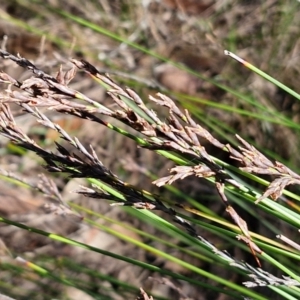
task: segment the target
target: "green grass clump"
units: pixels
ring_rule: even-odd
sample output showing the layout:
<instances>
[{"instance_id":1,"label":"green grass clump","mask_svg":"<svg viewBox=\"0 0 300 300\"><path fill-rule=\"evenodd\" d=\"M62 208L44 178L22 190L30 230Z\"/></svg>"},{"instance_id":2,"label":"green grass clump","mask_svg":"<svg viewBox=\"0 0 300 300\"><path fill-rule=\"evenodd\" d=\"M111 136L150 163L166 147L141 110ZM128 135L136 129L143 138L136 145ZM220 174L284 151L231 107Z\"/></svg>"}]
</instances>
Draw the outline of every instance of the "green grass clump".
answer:
<instances>
[{"instance_id":1,"label":"green grass clump","mask_svg":"<svg viewBox=\"0 0 300 300\"><path fill-rule=\"evenodd\" d=\"M1 93L0 133L11 142L4 151L7 158L18 154L20 166L24 156L48 172L39 178L36 173L33 181L1 168L2 178L16 188L28 188L32 193L48 199L46 206L51 213L62 216L62 224L70 223L103 235L100 239L112 238L119 241L118 245L107 249L65 232L53 231L5 215L1 216L0 221L41 237L56 248L55 255L33 253L14 248L0 275L3 292L11 297L36 299L71 298L69 291L74 288L95 299L135 299L150 299L146 294L153 295L154 299L167 299L175 292L179 299L194 298L201 294L208 299L216 299L221 293L232 299L299 299L300 290L298 229L300 225L298 186L300 182L297 154L291 148L281 152L292 154L291 158L276 151L280 146L276 139L281 129L286 135L284 141L289 145L299 145L299 123L290 113L282 110L253 89L247 90L246 85L261 78L290 98L300 99L299 94L285 84L282 76L277 80L232 52L225 50L224 73L210 76L181 63L154 46L154 40L145 38L149 28L158 41L161 33L153 24L146 30L136 26L137 11L143 16L143 11L139 5L130 6L125 0L119 8L98 7L102 22L87 17L85 10L75 4L65 7L45 3L41 11L41 1L32 1L31 7L26 7L27 1L16 1L29 15L33 13L39 16L30 22L25 22L1 10L2 18L33 33L41 35L63 49L69 49L87 59L72 59L68 67L60 68L55 76L46 72L50 62L38 60L33 63L25 58L0 49L3 64L13 62L34 75L25 78L10 75L9 71L0 73ZM135 64L131 57L142 60L145 55L157 63L167 63L202 82L201 92L191 95L163 87L160 83L134 75L124 66L120 73L119 57L125 53L102 55L101 68L95 62L95 51L90 48L88 37L101 35L112 49L125 47L128 65ZM128 142L141 148L140 154L152 152L157 169L144 168L136 156L129 160L120 154ZM84 124L92 123L92 135L74 137L74 131L62 125L57 116L66 116L74 122L79 119ZM73 43L36 25L54 20L63 22L65 31L76 36L77 41ZM216 12L208 19L190 21L189 25L198 30L203 29L206 35L215 38L209 28L223 11ZM283 25L279 34L284 37L295 24L287 18L288 13L283 9L277 11ZM239 41L239 30L232 28L228 45L230 50L247 45L245 40ZM85 179L72 190L79 196L70 202L63 188L75 178ZM78 88L78 83L87 81L108 99L103 99ZM34 131L27 128L18 119L20 110L40 129ZM181 182L204 186L209 192L184 191ZM111 168L102 158L103 154L117 161L123 160L121 168ZM242 69L229 56L246 67L240 77L232 78L228 66L236 70ZM272 56L273 65L278 52L285 51L280 44L268 49ZM102 211L109 204L127 220ZM171 290L161 295L155 288L164 284ZM126 269L131 275L124 279L124 273L109 268L114 263L118 270ZM107 28L109 14L116 17L111 29ZM75 253L69 257L60 249L63 245ZM133 185L129 175L134 173L141 177ZM122 245L131 245L128 253L120 251ZM86 9L92 11L97 5L91 1ZM147 181L158 187L155 191L148 188ZM117 147L117 141L120 136L127 140ZM105 145L105 136L113 137L109 145ZM18 289L13 284L13 278L18 278ZM99 205L96 210L88 199ZM105 71L114 73L114 81ZM81 40L85 29L87 39ZM160 90L155 96L152 89ZM261 31L271 30L264 26ZM109 263L100 262L110 258ZM77 201L81 195L85 200Z\"/></svg>"}]
</instances>

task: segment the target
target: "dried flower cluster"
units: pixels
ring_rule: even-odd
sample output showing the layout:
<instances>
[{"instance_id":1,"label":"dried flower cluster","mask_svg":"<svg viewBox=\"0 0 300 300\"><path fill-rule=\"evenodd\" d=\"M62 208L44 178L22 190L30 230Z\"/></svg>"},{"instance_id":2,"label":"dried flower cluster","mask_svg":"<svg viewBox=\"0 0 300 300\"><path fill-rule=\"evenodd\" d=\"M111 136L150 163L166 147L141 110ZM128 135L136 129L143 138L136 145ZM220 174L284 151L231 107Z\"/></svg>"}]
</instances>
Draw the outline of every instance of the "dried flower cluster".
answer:
<instances>
[{"instance_id":1,"label":"dried flower cluster","mask_svg":"<svg viewBox=\"0 0 300 300\"><path fill-rule=\"evenodd\" d=\"M191 234L226 261L239 267L251 274L255 274L255 280L265 280L265 275L248 265L237 261L225 252L219 251L210 243L197 234L196 229L187 221L177 214L176 210L168 205L158 196L136 188L121 180L102 164L92 146L87 150L77 138L73 138L38 109L42 107L56 112L70 115L95 122L120 133L136 141L139 146L156 151L176 161L176 154L185 156L194 164L184 165L179 165L171 169L171 175L159 179L154 182L157 186L171 184L175 181L190 176L214 179L216 189L234 223L239 227L241 234L236 237L249 247L259 266L261 265L257 255L264 253L252 239L246 222L240 217L228 200L224 190L229 186L237 190L248 191L245 187L238 182L209 155L198 139L204 139L222 151L229 152L231 157L241 163L241 169L249 173L275 175L275 179L268 187L264 194L257 199L257 203L268 196L275 200L280 197L285 187L291 184L300 184L300 177L279 162L272 162L241 138L237 136L242 146L237 150L218 141L205 129L194 121L186 109L183 113L170 98L161 94L149 99L158 105L166 107L169 112L167 122L160 119L153 110L148 109L141 98L131 89L121 87L111 80L109 76L99 73L95 67L85 61L72 60L75 67L64 73L61 68L55 78L43 72L26 59L13 55L0 49L0 56L5 59L10 59L22 67L32 71L34 76L21 83L4 72L0 72L0 82L15 86L18 90L10 88L0 94L0 133L15 143L35 153L45 160L45 168L51 172L67 172L71 177L92 178L97 179L118 191L122 196L113 195L96 186L88 187L80 187L77 192L88 197L111 200L117 205L131 206L140 209L159 210L171 216L174 221L180 224ZM28 137L16 123L10 109L12 103L19 105L25 112L34 116L39 123L58 132L60 136L84 156L85 160L72 153L60 144L56 142L57 154L40 147L36 142ZM108 89L108 93L117 105L118 109L113 110L106 107L75 90L71 89L68 85L76 73L76 68L82 69ZM51 181L42 178L44 184L33 187L56 199L59 205L51 209L65 214L70 213L70 208L63 202ZM138 132L138 137L101 119L101 115L109 116L122 122ZM142 294L141 299L148 299L146 295ZM0 172L5 175L5 170ZM269 280L266 284L272 284Z\"/></svg>"}]
</instances>

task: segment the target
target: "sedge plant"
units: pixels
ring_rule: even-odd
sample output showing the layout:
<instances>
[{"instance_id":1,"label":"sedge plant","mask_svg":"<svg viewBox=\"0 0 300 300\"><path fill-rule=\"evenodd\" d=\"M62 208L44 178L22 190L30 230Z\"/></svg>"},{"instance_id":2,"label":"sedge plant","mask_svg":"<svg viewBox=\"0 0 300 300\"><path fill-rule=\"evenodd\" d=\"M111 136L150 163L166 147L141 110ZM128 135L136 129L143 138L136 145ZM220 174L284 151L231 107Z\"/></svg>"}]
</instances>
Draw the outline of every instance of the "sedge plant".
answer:
<instances>
[{"instance_id":1,"label":"sedge plant","mask_svg":"<svg viewBox=\"0 0 300 300\"><path fill-rule=\"evenodd\" d=\"M44 237L58 244L82 249L83 253L95 253L99 258L110 257L131 269L136 268L147 275L142 282L143 290L138 284L119 278L96 266L86 266L81 260L62 255L58 257L31 257L18 252L11 255L12 259L2 265L3 271L37 286L31 294L25 287L15 288L12 283L0 282L2 291L14 298L27 297L38 299L42 290L44 300L62 296L57 290L67 287L75 288L95 299L136 299L167 299L167 295L155 294L148 285L165 285L176 294L179 299L206 297L216 299L221 294L229 299L299 299L299 222L299 197L296 189L287 191L286 186L299 184L299 171L296 165L241 134L213 114L208 114L205 107L268 124L278 125L289 129L297 136L299 125L293 118L217 79L208 77L148 48L124 33L127 27L114 30L64 8L42 2L17 0L19 6L33 12L40 20L49 18L49 10L56 20L65 21L69 30L78 38L82 34L71 28L73 24L151 57L158 61L171 64L233 96L242 103L238 108L209 98L171 92L158 84L124 72L115 71L113 61L106 61L109 73L117 75L118 81L112 80L107 70L85 60L72 59L73 67L66 71L60 69L55 77L46 73L41 63L37 66L25 58L1 51L3 61L11 60L34 75L26 80L1 72L1 134L9 140L8 151L24 156L31 152L36 154L36 160L50 172L33 182L9 170L1 169L2 179L12 185L30 189L51 200L47 205L48 211L114 237L162 261L178 266L178 271L159 264L143 261L134 255L128 256L116 253L115 249L102 249L68 236L34 227L17 220L1 216L1 222ZM163 166L165 176L159 176L131 162L125 163L125 170L135 169L147 176L162 191L160 195L133 185L119 174L113 172L104 164L93 140L86 144L56 122L53 116L62 115L94 123L95 128L104 127L134 142L136 146L150 150L163 157L172 164L171 170ZM85 178L84 184L76 188L76 193L94 201L105 202L115 210L121 208L134 220L144 225L143 229L110 217L99 211L63 198L53 178ZM50 146L34 139L24 131L13 110L16 105L44 128L56 132L59 139ZM74 48L92 59L94 54L78 39L79 46L1 11L1 18L35 34L43 36L60 47ZM293 90L231 52L236 48L234 29L230 36L230 46L224 57L232 64L238 65L235 60L261 77L299 101L299 95ZM202 195L195 197L181 191L176 185L179 180L193 180L205 183L215 193L212 200L222 203L222 212L213 209ZM71 86L82 72L107 92L112 102L109 106ZM292 19L288 13L294 6L283 10L277 34L281 36L288 30ZM147 97L138 89L145 84L152 89L161 90L158 94ZM233 247L248 255L246 260L236 256L232 251ZM272 48L273 58L283 50L279 44ZM258 230L257 223L269 233L265 235ZM289 237L280 228L288 228ZM124 228L134 235L124 233L120 228ZM245 213L251 216L250 222L244 217ZM133 15L128 5L126 13ZM217 150L210 152L210 146ZM224 161L224 155L231 158ZM226 270L227 276L219 270ZM187 293L185 287L194 293Z\"/></svg>"},{"instance_id":2,"label":"sedge plant","mask_svg":"<svg viewBox=\"0 0 300 300\"><path fill-rule=\"evenodd\" d=\"M44 161L44 166L49 173L67 174L70 178L86 178L87 186L79 186L75 192L86 197L108 202L113 206L122 206L135 218L151 225L177 242L169 242L135 228L128 228L138 234L166 247L169 251L163 251L144 242L125 235L94 220L93 215L115 225L119 221L107 218L99 212L88 210L81 206L65 202L51 178L43 176L39 184L30 184L17 176L2 169L2 175L16 183L21 183L55 200L48 207L52 212L66 217L75 216L77 221L102 230L147 252L178 265L194 276L187 276L134 259L103 250L58 234L45 231L2 217L2 222L45 236L55 241L115 258L144 269L151 273L158 273L172 280L179 279L197 287L224 294L235 299L267 299L262 292L256 291L255 287L262 286L287 299L298 299L300 278L297 266L299 259L299 244L277 231L270 221L262 221L277 238L267 237L249 230L247 223L236 210L238 204L243 208L250 208L254 213L265 212L272 218L290 225L296 233L300 223L298 206L299 196L285 190L286 186L300 183L299 175L283 164L269 159L252 145L237 135L238 148L222 143L200 124L196 122L187 110L181 110L172 99L161 93L148 97L155 105L167 108L169 114L166 120L161 119L158 113L148 108L138 94L129 88L123 88L85 60L72 59L73 67L65 73L61 68L55 78L47 74L26 59L1 50L1 58L10 60L33 73L32 77L22 82L5 73L1 72L1 82L20 90L6 89L1 93L1 134L18 146L33 152ZM131 185L103 165L92 144L86 148L78 138L72 136L39 109L42 108L93 122L98 126L103 126L134 141L138 146L151 150L173 162L175 166L170 171L170 175L156 179L153 183L160 187L172 184L176 181L191 176L208 179L214 187L230 219L226 219L194 200L189 203L189 198L184 202L168 199ZM40 124L57 132L64 141L81 154L77 155L57 140L55 151L49 151L28 136L17 123L10 108L12 104L20 106L26 114L33 116ZM104 87L116 105L112 108L104 105L71 88L69 84L76 75L77 68L82 70ZM98 293L86 282L77 282L75 278L57 275L55 271L20 257L16 260L38 274L60 283L81 289L96 298L104 297L105 289ZM171 250L229 270L233 273L248 277L248 281L238 284L177 257ZM199 228L221 237L227 242L252 254L255 264L250 264L236 258L214 244L199 233ZM79 272L92 272L96 277L119 286L118 294L124 296L136 292L139 288L113 278L75 265ZM231 165L209 154L200 142L200 138L229 154L232 159L238 162L238 166ZM120 126L102 119L104 115L123 123L126 127ZM276 276L267 270L272 266L281 272L283 276ZM259 177L266 174L271 175L273 180L269 182ZM256 183L266 187L264 191L257 191ZM245 66L251 66L239 58ZM185 293L179 289L182 298ZM106 297L112 297L108 291ZM225 52L235 58L233 54Z\"/></svg>"}]
</instances>

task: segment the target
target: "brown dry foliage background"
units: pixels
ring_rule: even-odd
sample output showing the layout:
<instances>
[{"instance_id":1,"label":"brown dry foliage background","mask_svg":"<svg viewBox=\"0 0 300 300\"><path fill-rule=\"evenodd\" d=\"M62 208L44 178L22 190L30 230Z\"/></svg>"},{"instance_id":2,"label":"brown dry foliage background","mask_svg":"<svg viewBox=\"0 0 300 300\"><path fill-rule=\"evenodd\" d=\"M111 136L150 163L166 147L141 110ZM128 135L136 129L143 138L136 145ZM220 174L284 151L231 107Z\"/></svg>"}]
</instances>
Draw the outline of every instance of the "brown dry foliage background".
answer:
<instances>
[{"instance_id":1,"label":"brown dry foliage background","mask_svg":"<svg viewBox=\"0 0 300 300\"><path fill-rule=\"evenodd\" d=\"M207 77L221 78L222 82L243 92L252 94L267 107L273 107L284 112L295 120L299 119L300 105L275 87L224 56L223 49L230 49L297 91L299 74L299 58L300 10L295 1L211 1L183 0L139 1L113 0L86 1L84 5L78 0L60 1L44 1L44 9L30 1L13 1L3 0L0 6L0 36L7 35L6 49L32 60L45 71L54 74L61 63L68 65L68 57L83 57L98 67L112 73L117 70L163 87L175 92L187 94L227 104L251 111L251 105L239 102L231 95L202 80L137 50L59 16L48 9L47 4L63 9L121 35L161 55L183 64ZM43 206L46 200L29 190L20 189L1 181L0 214L38 228L68 236L103 249L107 249L180 272L176 266L146 254L125 244L105 233L45 212ZM132 166L136 164L158 176L164 176L172 165L148 150L137 149L135 144L101 127L94 128L89 122L59 117L56 121L64 128L78 137L82 143L88 145L91 141L103 163L118 175L121 171L125 180L146 190L156 191L148 177ZM152 288L173 300L179 295L165 286L158 286L147 280L148 275L135 268L111 259L59 244L49 243L48 239L34 235L9 226L1 226L1 238L3 242L3 259L10 260L6 247L14 254L26 254L34 260L37 255L68 256L85 265L145 288ZM234 127L238 133L251 138L259 145L273 151L298 166L298 139L291 130L201 105L202 109ZM29 281L9 278L9 273L1 272L1 280L9 280L23 292L14 294L20 299L48 299L63 294L71 299L90 299L87 295L79 295L75 289L55 286L36 287ZM69 192L85 181L56 178L56 182L64 198L83 204L91 209L137 226L143 226L135 220L129 219L123 211L93 200L88 200ZM2 154L0 158L1 168L18 173L32 180L38 180L37 174L43 172L38 160L29 153L22 156L16 156L1 149ZM217 201L213 201L214 193L206 182L188 179L177 184L181 190L198 199L210 197L209 202L216 213L224 214L223 206ZM59 137L53 131L41 132L37 123L20 112L17 120L25 131L48 146ZM105 103L109 101L105 93L89 78L79 74L71 87ZM51 35L62 39L70 45L64 46L22 29L10 18L14 18ZM224 296L202 291L183 285L182 289L193 299L225 299ZM15 78L26 78L29 74L8 61L0 60L0 68ZM143 98L158 91L146 86L136 84L135 89ZM204 268L228 279L231 275L210 265ZM237 258L246 259L245 254L236 249L230 249ZM155 229L142 227L145 231L153 233ZM2 147L6 146L6 141L1 137L0 142ZM215 237L207 236L212 242L219 243ZM113 299L119 299L117 294L112 294ZM124 234L130 234L120 227Z\"/></svg>"}]
</instances>

